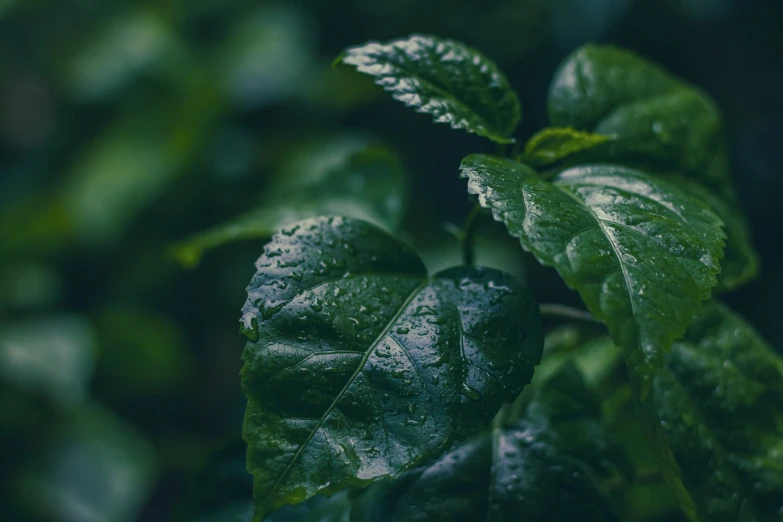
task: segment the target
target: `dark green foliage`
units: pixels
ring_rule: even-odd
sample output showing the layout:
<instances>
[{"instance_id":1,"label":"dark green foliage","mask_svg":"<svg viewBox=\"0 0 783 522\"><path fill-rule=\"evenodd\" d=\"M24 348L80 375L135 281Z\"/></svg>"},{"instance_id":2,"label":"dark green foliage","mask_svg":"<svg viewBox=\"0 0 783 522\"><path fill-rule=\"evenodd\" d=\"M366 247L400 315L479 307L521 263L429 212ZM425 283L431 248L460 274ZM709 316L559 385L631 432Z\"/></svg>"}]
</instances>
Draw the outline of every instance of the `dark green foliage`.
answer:
<instances>
[{"instance_id":1,"label":"dark green foliage","mask_svg":"<svg viewBox=\"0 0 783 522\"><path fill-rule=\"evenodd\" d=\"M511 402L531 379L533 366L538 363L543 343L537 305L526 285L496 270L467 267L452 268L428 277L420 260L411 250L381 230L364 222L343 218L324 217L297 223L277 234L266 247L249 288L240 330L250 339L243 354L242 387L249 400L243 433L248 445L248 467L255 477L256 519L285 504L300 502L317 493L329 494L401 472L488 425L503 402Z\"/></svg>"}]
</instances>

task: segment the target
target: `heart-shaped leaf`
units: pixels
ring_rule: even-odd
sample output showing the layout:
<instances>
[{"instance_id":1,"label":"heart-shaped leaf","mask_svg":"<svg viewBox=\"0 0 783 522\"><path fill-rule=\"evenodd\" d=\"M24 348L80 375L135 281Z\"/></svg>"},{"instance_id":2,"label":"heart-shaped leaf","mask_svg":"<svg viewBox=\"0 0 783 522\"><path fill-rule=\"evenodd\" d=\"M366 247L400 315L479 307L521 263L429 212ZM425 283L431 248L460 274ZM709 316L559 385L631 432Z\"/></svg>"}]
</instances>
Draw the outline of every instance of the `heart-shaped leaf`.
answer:
<instances>
[{"instance_id":1,"label":"heart-shaped leaf","mask_svg":"<svg viewBox=\"0 0 783 522\"><path fill-rule=\"evenodd\" d=\"M689 196L670 183L629 168L607 165L580 166L563 171L550 182L544 181L529 167L508 159L487 155L470 155L462 161L462 176L469 179L468 191L479 196L481 206L491 209L495 219L504 223L512 235L543 264L555 267L568 286L577 290L592 314L606 323L615 342L624 349L632 370L642 378L642 392L647 389L653 368L661 363L662 355L685 330L716 282L723 245L722 223L703 203Z\"/></svg>"},{"instance_id":2,"label":"heart-shaped leaf","mask_svg":"<svg viewBox=\"0 0 783 522\"><path fill-rule=\"evenodd\" d=\"M550 124L554 126L569 126L613 137L609 159L654 164L678 171L706 185L723 197L732 200L734 194L729 172L720 114L712 100L700 90L683 82L658 66L632 53L609 46L586 45L573 53L561 64L553 79L549 93Z\"/></svg>"},{"instance_id":3,"label":"heart-shaped leaf","mask_svg":"<svg viewBox=\"0 0 783 522\"><path fill-rule=\"evenodd\" d=\"M519 122L521 115L519 100L503 74L493 62L477 51L459 42L426 35L414 35L407 38L392 41L387 44L372 42L348 49L338 58L339 62L356 67L358 71L373 76L376 83L398 100L420 112L431 114L435 122L449 123L452 128L465 130L488 138L499 143L510 143L512 134Z\"/></svg>"},{"instance_id":4,"label":"heart-shaped leaf","mask_svg":"<svg viewBox=\"0 0 783 522\"><path fill-rule=\"evenodd\" d=\"M240 328L249 339L243 355L242 385L248 401L243 433L248 445L248 468L254 476L255 521L284 504L297 503L318 493L330 494L353 485L363 485L381 477L395 475L438 453L450 444L486 427L504 401L511 402L531 379L533 367L539 360L543 343L538 308L528 288L513 277L495 270L470 267L453 268L428 277L419 258L408 248L370 223L344 218L323 217L301 222L275 236L257 263L258 271L251 282Z\"/></svg>"},{"instance_id":5,"label":"heart-shaped leaf","mask_svg":"<svg viewBox=\"0 0 783 522\"><path fill-rule=\"evenodd\" d=\"M603 460L612 444L602 425L597 401L572 365L567 365L548 382L529 406L523 419L480 436L450 451L428 466L414 470L396 480L379 482L361 494L354 503L351 522L427 520L433 522L527 521L540 522L577 520L603 522L618 520L602 492L599 478L603 473L591 464L596 460Z\"/></svg>"},{"instance_id":6,"label":"heart-shaped leaf","mask_svg":"<svg viewBox=\"0 0 783 522\"><path fill-rule=\"evenodd\" d=\"M387 149L377 144L369 144L364 140L347 137L339 137L308 145L293 155L265 193L258 207L225 223L187 239L175 247L174 254L184 266L192 267L198 264L204 252L233 241L263 238L269 238L282 227L307 218L330 214L340 214L372 222L390 230L396 230L403 215L407 198L405 171L397 157Z\"/></svg>"}]
</instances>

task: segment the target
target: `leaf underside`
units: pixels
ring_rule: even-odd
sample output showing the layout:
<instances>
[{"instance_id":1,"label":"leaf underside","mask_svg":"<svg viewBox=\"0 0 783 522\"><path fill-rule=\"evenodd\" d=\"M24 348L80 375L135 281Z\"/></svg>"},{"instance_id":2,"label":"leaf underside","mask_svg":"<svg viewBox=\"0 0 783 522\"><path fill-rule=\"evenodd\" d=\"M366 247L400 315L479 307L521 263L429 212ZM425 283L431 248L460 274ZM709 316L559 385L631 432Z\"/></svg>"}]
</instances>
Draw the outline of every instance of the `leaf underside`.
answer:
<instances>
[{"instance_id":1,"label":"leaf underside","mask_svg":"<svg viewBox=\"0 0 783 522\"><path fill-rule=\"evenodd\" d=\"M347 49L338 61L354 67L360 72L373 76L376 83L398 100L422 113L432 114L434 122L449 124L452 128L465 130L501 143L513 143L512 134L520 120L521 112L519 101L504 75L493 62L477 51L459 42L426 35L415 35L384 44L373 42Z\"/></svg>"},{"instance_id":2,"label":"leaf underside","mask_svg":"<svg viewBox=\"0 0 783 522\"><path fill-rule=\"evenodd\" d=\"M254 476L255 521L284 504L300 502L316 494L331 494L352 485L362 485L384 476L394 476L486 426L504 401L511 402L531 379L533 367L539 360L543 343L538 308L529 289L513 277L495 270L472 267L453 268L428 277L419 258L408 248L370 223L344 218L323 217L301 222L275 236L257 263L258 271L250 283L241 329L249 339L243 355L242 385L248 401L243 434L248 446L248 468Z\"/></svg>"}]
</instances>

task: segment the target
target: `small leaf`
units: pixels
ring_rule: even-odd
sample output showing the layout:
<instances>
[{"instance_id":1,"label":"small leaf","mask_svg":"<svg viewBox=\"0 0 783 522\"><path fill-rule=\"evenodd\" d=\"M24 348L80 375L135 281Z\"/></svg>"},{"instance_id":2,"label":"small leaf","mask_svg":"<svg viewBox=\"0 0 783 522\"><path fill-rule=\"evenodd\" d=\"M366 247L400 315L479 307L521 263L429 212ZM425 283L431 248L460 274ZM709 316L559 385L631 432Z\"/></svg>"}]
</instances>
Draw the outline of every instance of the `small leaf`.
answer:
<instances>
[{"instance_id":1,"label":"small leaf","mask_svg":"<svg viewBox=\"0 0 783 522\"><path fill-rule=\"evenodd\" d=\"M513 143L511 135L519 123L521 112L519 101L506 78L494 63L477 51L459 42L425 35L414 35L407 38L392 41L387 44L372 42L348 49L338 58L339 62L356 67L357 71L373 76L376 83L398 100L420 112L431 114L435 122L448 124L455 129L463 129L500 143Z\"/></svg>"},{"instance_id":2,"label":"small leaf","mask_svg":"<svg viewBox=\"0 0 783 522\"><path fill-rule=\"evenodd\" d=\"M566 128L546 128L531 137L525 146L522 161L536 167L553 164L577 153L588 150L611 141L613 137L581 131L566 126Z\"/></svg>"},{"instance_id":3,"label":"small leaf","mask_svg":"<svg viewBox=\"0 0 783 522\"><path fill-rule=\"evenodd\" d=\"M462 161L462 176L469 179L468 192L478 195L481 206L491 209L495 219L504 223L513 236L544 265L554 267L569 286L579 292L590 312L607 324L614 341L624 349L632 371L643 378L642 392L648 387L653 368L661 363L663 354L675 338L681 336L715 284L723 248L722 223L706 206L665 181L629 168L607 165L580 166L560 172L551 183L542 180L529 167L511 160L489 155L470 155Z\"/></svg>"},{"instance_id":4,"label":"small leaf","mask_svg":"<svg viewBox=\"0 0 783 522\"><path fill-rule=\"evenodd\" d=\"M718 277L718 288L724 290L732 290L753 279L759 272L759 257L750 240L750 234L747 223L741 212L701 184L676 176L671 176L667 178L690 195L704 201L710 208L725 223L727 235L725 254L721 262L721 272Z\"/></svg>"},{"instance_id":5,"label":"small leaf","mask_svg":"<svg viewBox=\"0 0 783 522\"><path fill-rule=\"evenodd\" d=\"M684 508L690 519L696 521L742 520L777 521L783 509L783 361L745 321L720 303L711 302L697 318L682 341L676 343L667 357L667 368L657 371L649 400L643 403L657 418L655 429L649 434L657 440L653 447L664 462L674 459L677 465L662 468L668 479L677 487Z\"/></svg>"},{"instance_id":6,"label":"small leaf","mask_svg":"<svg viewBox=\"0 0 783 522\"><path fill-rule=\"evenodd\" d=\"M725 198L733 200L733 187L730 179L723 134L721 117L714 103L706 94L676 78L660 67L632 53L609 46L586 45L577 50L563 62L554 76L549 93L550 124L554 126L572 126L578 129L614 136L609 159L614 160L651 162L684 174L706 185Z\"/></svg>"},{"instance_id":7,"label":"small leaf","mask_svg":"<svg viewBox=\"0 0 783 522\"><path fill-rule=\"evenodd\" d=\"M329 494L401 472L440 452L453 442L485 428L505 400L511 402L531 379L533 367L539 361L543 342L537 306L529 289L511 276L495 270L472 267L451 268L428 278L421 261L411 250L381 230L365 222L345 218L323 217L301 222L275 236L267 246L248 289L242 324L249 341L243 354L242 385L248 401L243 433L248 445L248 468L254 476L255 521L282 505L298 503L316 494Z\"/></svg>"},{"instance_id":8,"label":"small leaf","mask_svg":"<svg viewBox=\"0 0 783 522\"><path fill-rule=\"evenodd\" d=\"M328 214L345 215L372 222L391 230L396 229L401 220L407 198L404 169L395 155L381 146L365 144L363 140L337 138L303 148L282 171L257 208L184 241L175 247L174 253L181 264L187 267L196 266L206 251L233 241L270 237L282 227L303 219Z\"/></svg>"},{"instance_id":9,"label":"small leaf","mask_svg":"<svg viewBox=\"0 0 783 522\"><path fill-rule=\"evenodd\" d=\"M604 432L596 399L586 387L573 366L568 366L551 380L529 407L524 418L505 427L498 428L452 450L427 467L416 469L396 480L379 482L361 494L354 503L352 522L428 520L432 522L493 521L523 520L532 522L567 521L618 521L602 491L599 478L603 473L592 464L604 460L608 448L613 448L608 434Z\"/></svg>"}]
</instances>

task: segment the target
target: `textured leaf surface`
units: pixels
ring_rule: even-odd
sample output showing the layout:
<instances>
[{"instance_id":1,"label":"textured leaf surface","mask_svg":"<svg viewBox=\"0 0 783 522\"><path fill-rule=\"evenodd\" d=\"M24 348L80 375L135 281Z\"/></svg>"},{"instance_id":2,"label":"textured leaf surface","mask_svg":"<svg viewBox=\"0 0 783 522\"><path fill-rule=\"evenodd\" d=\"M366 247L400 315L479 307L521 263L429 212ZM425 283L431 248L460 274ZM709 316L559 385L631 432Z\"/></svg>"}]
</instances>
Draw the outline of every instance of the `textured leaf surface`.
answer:
<instances>
[{"instance_id":1,"label":"textured leaf surface","mask_svg":"<svg viewBox=\"0 0 783 522\"><path fill-rule=\"evenodd\" d=\"M724 257L721 261L721 272L718 278L718 289L731 290L751 280L758 274L760 262L758 254L750 241L750 234L747 223L743 215L737 208L702 185L681 177L673 176L667 178L690 195L698 198L705 202L715 214L719 216L725 225L727 234L725 253Z\"/></svg>"},{"instance_id":2,"label":"textured leaf surface","mask_svg":"<svg viewBox=\"0 0 783 522\"><path fill-rule=\"evenodd\" d=\"M354 504L351 522L373 522L379 520L398 522L417 520L430 522L529 521L608 521L619 520L612 512L595 479L603 473L590 465L599 455L603 458L610 443L601 423L598 403L572 366L568 366L547 383L529 407L523 419L503 428L498 428L448 452L432 464L412 471L397 480L380 482L363 493Z\"/></svg>"},{"instance_id":3,"label":"textured leaf surface","mask_svg":"<svg viewBox=\"0 0 783 522\"><path fill-rule=\"evenodd\" d=\"M643 378L642 390L648 389L652 368L660 364L662 353L683 333L714 285L723 248L722 222L701 203L667 182L629 168L605 165L581 166L560 172L551 183L541 180L532 169L514 161L490 155L470 155L462 161L462 175L469 179L468 191L479 196L480 205L492 210L494 218L505 223L511 235L519 238L523 247L534 254L542 264L555 267L568 285L578 291L592 314L606 323L615 342L624 349L632 370Z\"/></svg>"},{"instance_id":4,"label":"textured leaf surface","mask_svg":"<svg viewBox=\"0 0 783 522\"><path fill-rule=\"evenodd\" d=\"M494 270L471 267L451 268L428 278L421 261L412 251L376 227L362 221L326 217L301 222L275 236L257 263L258 271L251 282L240 328L249 339L243 355L242 385L248 401L243 433L248 445L248 469L253 473L257 520L266 513L288 503L297 503L317 493L328 494L406 470L453 442L485 427L504 401L512 401L532 377L533 366L539 362L543 342L537 306L528 288L511 276Z\"/></svg>"},{"instance_id":5,"label":"textured leaf surface","mask_svg":"<svg viewBox=\"0 0 783 522\"><path fill-rule=\"evenodd\" d=\"M461 129L483 136L500 143L512 143L511 135L520 120L521 112L519 101L506 78L494 63L477 51L459 42L425 35L414 35L407 38L392 41L387 44L373 42L347 49L339 59L343 63L353 66L359 71L374 77L376 83L398 100L420 112L431 114L435 122L448 123L452 128Z\"/></svg>"},{"instance_id":6,"label":"textured leaf surface","mask_svg":"<svg viewBox=\"0 0 783 522\"><path fill-rule=\"evenodd\" d=\"M610 148L612 159L633 160L655 163L685 174L705 184L722 196L731 199L733 195L724 142L721 117L714 103L706 94L683 82L653 63L632 53L608 46L586 45L569 56L555 73L549 94L550 125L569 126L615 137Z\"/></svg>"},{"instance_id":7,"label":"textured leaf surface","mask_svg":"<svg viewBox=\"0 0 783 522\"><path fill-rule=\"evenodd\" d=\"M678 485L684 506L692 519L701 521L746 520L778 521L783 509L783 362L745 321L720 303L711 302L697 318L682 341L676 343L667 357L667 369L657 371L648 404L659 417L659 435L665 435L666 447L657 447L659 452L670 451L678 465L678 469L668 469L669 479Z\"/></svg>"},{"instance_id":8,"label":"textured leaf surface","mask_svg":"<svg viewBox=\"0 0 783 522\"><path fill-rule=\"evenodd\" d=\"M552 164L562 160L577 153L585 151L606 143L610 142L612 138L604 135L581 131L566 126L566 128L546 128L532 136L525 146L522 161L535 167Z\"/></svg>"},{"instance_id":9,"label":"textured leaf surface","mask_svg":"<svg viewBox=\"0 0 783 522\"><path fill-rule=\"evenodd\" d=\"M321 215L339 214L369 221L390 230L396 230L403 215L407 198L405 171L396 156L379 145L367 145L362 139L338 138L319 143L302 150L283 170L266 193L258 207L225 223L190 238L175 248L175 254L184 266L195 266L206 251L233 241L270 237L282 227L300 220Z\"/></svg>"}]
</instances>

